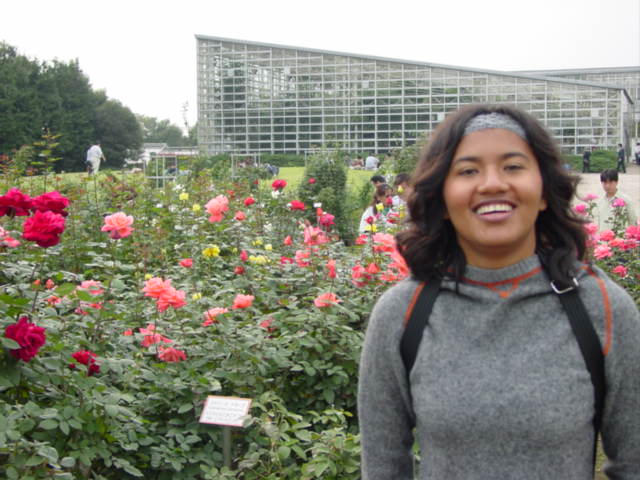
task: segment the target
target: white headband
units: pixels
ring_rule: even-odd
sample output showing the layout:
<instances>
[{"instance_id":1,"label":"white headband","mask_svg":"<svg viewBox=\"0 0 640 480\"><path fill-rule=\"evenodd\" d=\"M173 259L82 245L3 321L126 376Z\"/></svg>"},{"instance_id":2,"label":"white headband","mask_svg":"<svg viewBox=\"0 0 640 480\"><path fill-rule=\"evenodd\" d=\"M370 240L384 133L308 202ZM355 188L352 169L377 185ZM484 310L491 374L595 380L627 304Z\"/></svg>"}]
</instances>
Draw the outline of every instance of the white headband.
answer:
<instances>
[{"instance_id":1,"label":"white headband","mask_svg":"<svg viewBox=\"0 0 640 480\"><path fill-rule=\"evenodd\" d=\"M516 134L524 140L527 141L526 134L523 128L518 122L508 115L495 112L482 114L476 116L469 120L465 128L464 135L465 136L476 131L488 129L504 129L512 132Z\"/></svg>"}]
</instances>

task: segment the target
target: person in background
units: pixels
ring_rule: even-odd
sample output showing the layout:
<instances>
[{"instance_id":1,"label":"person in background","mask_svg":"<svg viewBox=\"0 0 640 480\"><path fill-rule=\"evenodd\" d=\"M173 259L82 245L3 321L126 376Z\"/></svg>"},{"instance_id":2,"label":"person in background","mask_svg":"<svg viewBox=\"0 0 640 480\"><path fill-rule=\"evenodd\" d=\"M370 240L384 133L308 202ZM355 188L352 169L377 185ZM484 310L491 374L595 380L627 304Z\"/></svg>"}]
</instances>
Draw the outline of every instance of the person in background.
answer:
<instances>
[{"instance_id":1,"label":"person in background","mask_svg":"<svg viewBox=\"0 0 640 480\"><path fill-rule=\"evenodd\" d=\"M597 217L596 220L600 230L611 230L614 226L613 222L614 212L618 209L623 209L626 215L627 221L627 225L632 225L637 223L637 218L631 200L625 195L618 191L618 171L615 169L607 169L600 173L600 179L605 195L598 200L596 212Z\"/></svg>"},{"instance_id":2,"label":"person in background","mask_svg":"<svg viewBox=\"0 0 640 480\"><path fill-rule=\"evenodd\" d=\"M386 216L389 212L391 205L393 192L391 187L385 183L381 183L375 187L375 192L371 203L363 212L358 229L359 233L364 233L370 230L371 224L386 225Z\"/></svg>"},{"instance_id":3,"label":"person in background","mask_svg":"<svg viewBox=\"0 0 640 480\"><path fill-rule=\"evenodd\" d=\"M371 177L370 181L373 185L375 189L379 184L386 184L386 180L384 176L376 174Z\"/></svg>"},{"instance_id":4,"label":"person in background","mask_svg":"<svg viewBox=\"0 0 640 480\"><path fill-rule=\"evenodd\" d=\"M106 162L106 159L101 149L99 141L97 141L87 150L86 155L86 159L85 163L87 167L87 172L90 174L97 174L99 170L100 166L101 160Z\"/></svg>"},{"instance_id":5,"label":"person in background","mask_svg":"<svg viewBox=\"0 0 640 480\"><path fill-rule=\"evenodd\" d=\"M640 165L640 142L637 142L634 150L635 156L635 163L638 165Z\"/></svg>"},{"instance_id":6,"label":"person in background","mask_svg":"<svg viewBox=\"0 0 640 480\"><path fill-rule=\"evenodd\" d=\"M363 480L401 480L540 479L593 480L594 445L599 431L608 461L603 470L611 480L638 480L640 469L640 315L633 299L598 267L586 263L587 238L583 220L571 208L577 180L562 167L562 156L551 136L533 116L513 106L472 105L451 114L436 128L412 176L408 227L396 235L398 247L412 274L389 289L378 300L369 319L360 363L358 414L361 435ZM599 430L594 425L595 388L558 293L572 289L584 305L596 339L591 352L604 357L606 389ZM405 323L422 287L436 285L436 297L410 368L401 352ZM417 441L420 453L419 473L414 472L413 442Z\"/></svg>"},{"instance_id":7,"label":"person in background","mask_svg":"<svg viewBox=\"0 0 640 480\"><path fill-rule=\"evenodd\" d=\"M625 152L624 148L622 144L618 144L617 157L617 168L616 168L618 172L626 173L625 156Z\"/></svg>"},{"instance_id":8,"label":"person in background","mask_svg":"<svg viewBox=\"0 0 640 480\"><path fill-rule=\"evenodd\" d=\"M352 161L351 168L356 169L363 169L364 167L364 161L362 157L362 155L358 154L353 162Z\"/></svg>"},{"instance_id":9,"label":"person in background","mask_svg":"<svg viewBox=\"0 0 640 480\"><path fill-rule=\"evenodd\" d=\"M368 155L365 161L365 169L368 170L377 170L378 166L379 166L379 162L378 158L372 155Z\"/></svg>"},{"instance_id":10,"label":"person in background","mask_svg":"<svg viewBox=\"0 0 640 480\"><path fill-rule=\"evenodd\" d=\"M396 193L393 198L393 206L398 207L402 205L406 205L406 202L411 190L409 184L410 175L405 173L401 173L395 176L394 182L394 186Z\"/></svg>"},{"instance_id":11,"label":"person in background","mask_svg":"<svg viewBox=\"0 0 640 480\"><path fill-rule=\"evenodd\" d=\"M589 173L590 169L590 159L591 153L589 149L585 149L582 156L582 172L585 173Z\"/></svg>"}]
</instances>

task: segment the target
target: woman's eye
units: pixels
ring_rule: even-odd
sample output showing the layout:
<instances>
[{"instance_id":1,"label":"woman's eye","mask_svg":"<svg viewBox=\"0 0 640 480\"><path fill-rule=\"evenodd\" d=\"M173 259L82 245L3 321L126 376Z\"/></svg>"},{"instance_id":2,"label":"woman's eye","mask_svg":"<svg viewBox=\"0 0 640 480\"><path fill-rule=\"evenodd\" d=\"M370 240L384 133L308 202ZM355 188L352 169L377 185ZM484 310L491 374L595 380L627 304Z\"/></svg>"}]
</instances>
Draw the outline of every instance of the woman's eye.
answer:
<instances>
[{"instance_id":1,"label":"woman's eye","mask_svg":"<svg viewBox=\"0 0 640 480\"><path fill-rule=\"evenodd\" d=\"M506 165L505 168L507 170L519 170L525 167L519 164L508 164L510 165Z\"/></svg>"},{"instance_id":2,"label":"woman's eye","mask_svg":"<svg viewBox=\"0 0 640 480\"><path fill-rule=\"evenodd\" d=\"M474 174L478 170L471 168L466 168L459 171L458 174L462 176L469 176Z\"/></svg>"}]
</instances>

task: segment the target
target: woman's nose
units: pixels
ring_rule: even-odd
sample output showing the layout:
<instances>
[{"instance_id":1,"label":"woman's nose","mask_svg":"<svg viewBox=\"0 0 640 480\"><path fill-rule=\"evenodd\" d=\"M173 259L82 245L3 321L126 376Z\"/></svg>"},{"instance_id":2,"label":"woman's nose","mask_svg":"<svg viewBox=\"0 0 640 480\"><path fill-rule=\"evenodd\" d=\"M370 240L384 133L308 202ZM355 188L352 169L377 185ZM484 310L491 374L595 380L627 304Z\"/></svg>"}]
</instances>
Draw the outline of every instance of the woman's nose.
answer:
<instances>
[{"instance_id":1,"label":"woman's nose","mask_svg":"<svg viewBox=\"0 0 640 480\"><path fill-rule=\"evenodd\" d=\"M503 191L507 188L507 184L501 170L491 168L486 170L481 177L481 182L478 188L479 191L486 192Z\"/></svg>"}]
</instances>

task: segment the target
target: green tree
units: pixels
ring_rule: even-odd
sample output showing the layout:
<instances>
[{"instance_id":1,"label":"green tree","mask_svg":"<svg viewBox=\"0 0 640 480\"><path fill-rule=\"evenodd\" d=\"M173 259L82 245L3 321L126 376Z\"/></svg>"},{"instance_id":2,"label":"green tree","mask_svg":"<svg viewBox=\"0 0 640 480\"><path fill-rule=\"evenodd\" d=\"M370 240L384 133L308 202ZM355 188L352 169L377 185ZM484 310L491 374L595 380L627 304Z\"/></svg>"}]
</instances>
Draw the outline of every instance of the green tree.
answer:
<instances>
[{"instance_id":1,"label":"green tree","mask_svg":"<svg viewBox=\"0 0 640 480\"><path fill-rule=\"evenodd\" d=\"M137 158L141 149L143 137L140 125L131 110L123 105L119 101L106 98L105 92L97 92L104 100L96 108L95 112L96 118L96 133L101 143L101 147L107 160L105 167L114 168L120 168L123 164L125 158Z\"/></svg>"},{"instance_id":2,"label":"green tree","mask_svg":"<svg viewBox=\"0 0 640 480\"><path fill-rule=\"evenodd\" d=\"M141 126L143 135L143 141L146 143L165 143L172 147L177 146L193 146L197 145L197 140L196 133L193 126L189 131L189 136L184 135L182 129L178 126L171 123L168 119L158 120L158 118L141 115L136 115Z\"/></svg>"}]
</instances>

